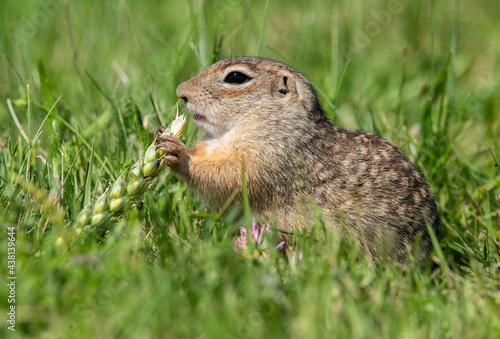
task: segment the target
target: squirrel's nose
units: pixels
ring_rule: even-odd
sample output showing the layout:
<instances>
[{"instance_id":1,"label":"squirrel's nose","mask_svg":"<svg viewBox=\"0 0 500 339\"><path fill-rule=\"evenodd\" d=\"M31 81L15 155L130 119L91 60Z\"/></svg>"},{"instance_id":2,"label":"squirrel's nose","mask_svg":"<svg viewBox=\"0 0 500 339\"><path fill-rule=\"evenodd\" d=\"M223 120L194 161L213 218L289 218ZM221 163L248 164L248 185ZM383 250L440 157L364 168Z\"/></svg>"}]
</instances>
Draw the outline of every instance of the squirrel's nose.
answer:
<instances>
[{"instance_id":1,"label":"squirrel's nose","mask_svg":"<svg viewBox=\"0 0 500 339\"><path fill-rule=\"evenodd\" d=\"M188 100L186 88L186 82L182 83L178 86L176 91L176 95L186 103L188 102Z\"/></svg>"}]
</instances>

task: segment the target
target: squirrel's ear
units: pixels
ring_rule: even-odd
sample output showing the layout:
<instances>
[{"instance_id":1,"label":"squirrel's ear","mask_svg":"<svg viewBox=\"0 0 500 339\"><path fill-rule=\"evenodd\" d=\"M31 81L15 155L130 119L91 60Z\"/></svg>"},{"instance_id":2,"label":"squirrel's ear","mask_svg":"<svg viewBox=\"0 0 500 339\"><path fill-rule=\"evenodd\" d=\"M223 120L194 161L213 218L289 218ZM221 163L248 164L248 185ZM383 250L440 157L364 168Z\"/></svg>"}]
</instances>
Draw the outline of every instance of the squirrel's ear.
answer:
<instances>
[{"instance_id":1,"label":"squirrel's ear","mask_svg":"<svg viewBox=\"0 0 500 339\"><path fill-rule=\"evenodd\" d=\"M272 88L273 94L273 95L279 98L283 98L287 97L290 93L292 93L296 91L295 86L295 82L292 74L291 74L287 72L280 72L277 77L277 78L274 83L273 90Z\"/></svg>"}]
</instances>

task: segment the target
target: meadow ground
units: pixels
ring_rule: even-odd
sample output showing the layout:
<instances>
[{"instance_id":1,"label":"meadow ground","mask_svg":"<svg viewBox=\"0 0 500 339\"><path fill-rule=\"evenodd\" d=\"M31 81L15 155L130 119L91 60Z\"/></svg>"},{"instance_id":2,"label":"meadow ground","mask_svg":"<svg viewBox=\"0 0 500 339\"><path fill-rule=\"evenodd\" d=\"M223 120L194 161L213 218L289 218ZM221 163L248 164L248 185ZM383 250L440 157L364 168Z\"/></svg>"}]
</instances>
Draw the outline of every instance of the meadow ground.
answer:
<instances>
[{"instance_id":1,"label":"meadow ground","mask_svg":"<svg viewBox=\"0 0 500 339\"><path fill-rule=\"evenodd\" d=\"M496 1L323 1L246 0L133 1L3 0L0 5L0 273L0 338L191 338L278 337L500 338L500 89L500 3ZM106 237L81 237L73 225L78 213L140 156L152 141L155 127L170 122L175 115L177 85L220 58L238 55L258 55L285 61L304 73L314 83L328 116L340 126L373 132L392 140L416 163L435 193L443 224L443 237L428 267L398 267L387 261L376 267L347 242L334 238L318 224L310 237L296 236L296 248L302 252L302 260L287 261L269 246L268 258L244 259L233 244L242 223L232 212L221 217L217 211L207 210L199 198L167 170L161 171L141 203L117 221L106 225ZM189 145L201 136L189 117L182 139ZM11 316L14 305L15 332L9 330Z\"/></svg>"}]
</instances>

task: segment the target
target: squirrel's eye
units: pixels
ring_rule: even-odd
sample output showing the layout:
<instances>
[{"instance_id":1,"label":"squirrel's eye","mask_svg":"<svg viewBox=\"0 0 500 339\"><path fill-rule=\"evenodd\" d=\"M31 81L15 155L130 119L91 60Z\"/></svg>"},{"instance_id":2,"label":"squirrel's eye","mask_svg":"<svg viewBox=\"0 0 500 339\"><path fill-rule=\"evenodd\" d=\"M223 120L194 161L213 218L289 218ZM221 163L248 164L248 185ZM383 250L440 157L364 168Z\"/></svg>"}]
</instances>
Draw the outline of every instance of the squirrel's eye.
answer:
<instances>
[{"instance_id":1,"label":"squirrel's eye","mask_svg":"<svg viewBox=\"0 0 500 339\"><path fill-rule=\"evenodd\" d=\"M225 77L224 82L232 84L241 84L251 80L251 78L243 73L239 72L231 72Z\"/></svg>"}]
</instances>

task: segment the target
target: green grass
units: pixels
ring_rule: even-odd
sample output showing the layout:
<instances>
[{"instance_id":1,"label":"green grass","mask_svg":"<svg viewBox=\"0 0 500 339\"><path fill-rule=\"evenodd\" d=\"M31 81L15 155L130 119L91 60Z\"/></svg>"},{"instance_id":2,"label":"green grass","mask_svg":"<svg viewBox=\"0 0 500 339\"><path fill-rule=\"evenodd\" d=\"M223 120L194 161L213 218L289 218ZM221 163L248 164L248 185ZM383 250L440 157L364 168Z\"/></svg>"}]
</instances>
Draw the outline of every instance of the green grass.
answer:
<instances>
[{"instance_id":1,"label":"green grass","mask_svg":"<svg viewBox=\"0 0 500 339\"><path fill-rule=\"evenodd\" d=\"M500 338L500 105L500 2L336 1L194 1L25 1L5 0L0 5L0 259L1 284L0 291L0 337L13 338L122 338L345 337ZM329 117L340 126L375 132L393 141L415 162L434 190L442 219L443 237L429 267L400 268L390 263L374 266L349 243L324 234L319 224L311 238L295 237L304 259L293 264L271 249L267 260L242 259L232 245L241 222L231 214L219 219L216 211L206 210L200 199L179 180L164 170L139 206L121 218L101 241L76 241L71 223L89 201L147 148L157 125L169 123L175 115L176 86L219 58L255 54L285 61L304 73L314 83ZM8 227L16 228L16 333L7 329L5 320L8 309ZM182 139L191 146L199 136L196 126L189 119ZM12 118L9 101L27 139Z\"/></svg>"}]
</instances>

